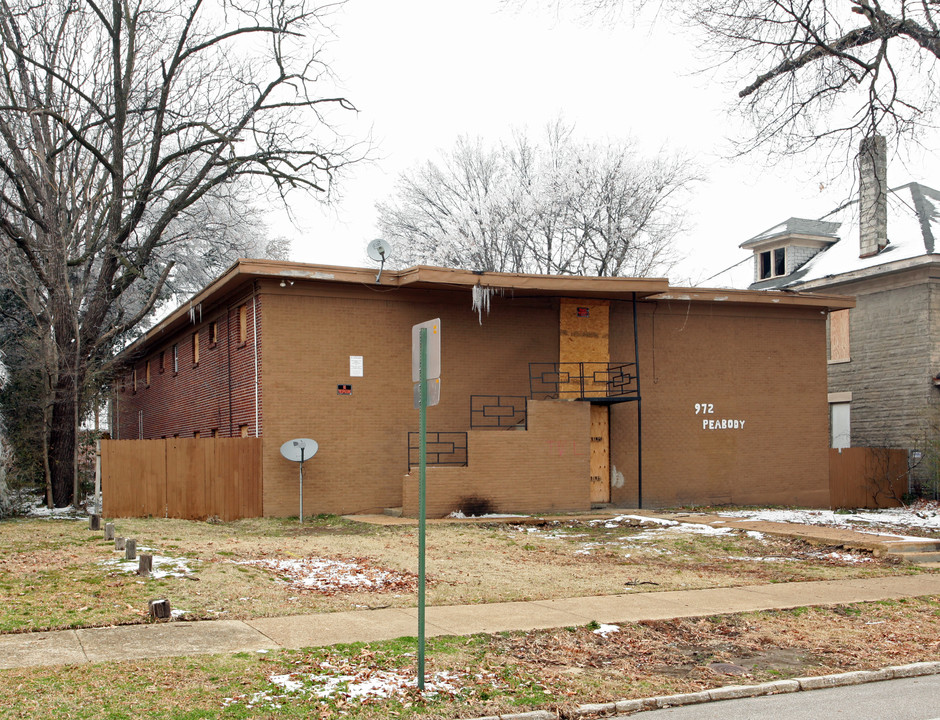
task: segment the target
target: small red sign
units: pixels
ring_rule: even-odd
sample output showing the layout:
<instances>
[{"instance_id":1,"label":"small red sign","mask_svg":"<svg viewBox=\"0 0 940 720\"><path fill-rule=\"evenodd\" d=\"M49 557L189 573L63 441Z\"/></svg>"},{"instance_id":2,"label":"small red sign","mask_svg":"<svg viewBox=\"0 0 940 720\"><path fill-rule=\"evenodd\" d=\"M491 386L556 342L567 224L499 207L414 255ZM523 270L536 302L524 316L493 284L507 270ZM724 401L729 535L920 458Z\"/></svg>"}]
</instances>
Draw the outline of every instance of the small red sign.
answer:
<instances>
[{"instance_id":1,"label":"small red sign","mask_svg":"<svg viewBox=\"0 0 940 720\"><path fill-rule=\"evenodd\" d=\"M341 384L337 386L337 395L352 395L352 386L348 384Z\"/></svg>"},{"instance_id":2,"label":"small red sign","mask_svg":"<svg viewBox=\"0 0 940 720\"><path fill-rule=\"evenodd\" d=\"M589 307L577 307L577 317L589 317Z\"/></svg>"}]
</instances>

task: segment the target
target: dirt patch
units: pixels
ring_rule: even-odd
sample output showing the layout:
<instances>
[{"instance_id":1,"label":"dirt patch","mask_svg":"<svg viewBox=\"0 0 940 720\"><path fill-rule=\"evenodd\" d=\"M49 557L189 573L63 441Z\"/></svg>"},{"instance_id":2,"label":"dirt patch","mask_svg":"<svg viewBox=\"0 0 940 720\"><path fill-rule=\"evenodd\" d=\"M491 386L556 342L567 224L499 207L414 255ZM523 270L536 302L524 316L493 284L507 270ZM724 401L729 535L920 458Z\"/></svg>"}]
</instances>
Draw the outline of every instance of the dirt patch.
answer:
<instances>
[{"instance_id":1,"label":"dirt patch","mask_svg":"<svg viewBox=\"0 0 940 720\"><path fill-rule=\"evenodd\" d=\"M124 556L84 523L75 521L19 520L0 523L0 631L8 632L144 622L148 599L165 596L186 619L238 619L385 606L408 607L416 605L416 591L412 580L379 588L363 584L318 591L314 588L299 590L286 577L259 565L268 562L308 563L358 560L361 566L412 579L417 570L417 529L412 526L372 526L330 516L304 520L258 519L226 523L191 522L167 519L116 520L116 534L137 539L139 551L184 563L192 571L177 577L139 578L130 566L111 562ZM431 524L427 530L428 605L444 605L734 586L771 582L849 578L921 572L856 552L846 553L779 538L692 526L574 519L526 526L506 520L483 524Z\"/></svg>"}]
</instances>

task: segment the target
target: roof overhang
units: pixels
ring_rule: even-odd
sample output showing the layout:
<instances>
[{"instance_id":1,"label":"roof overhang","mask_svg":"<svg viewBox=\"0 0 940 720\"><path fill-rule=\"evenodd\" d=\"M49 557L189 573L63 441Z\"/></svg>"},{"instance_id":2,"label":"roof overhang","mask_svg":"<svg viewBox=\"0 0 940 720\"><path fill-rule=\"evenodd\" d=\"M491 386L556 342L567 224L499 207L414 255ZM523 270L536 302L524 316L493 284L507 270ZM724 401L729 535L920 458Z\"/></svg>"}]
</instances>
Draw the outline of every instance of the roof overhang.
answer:
<instances>
[{"instance_id":1,"label":"roof overhang","mask_svg":"<svg viewBox=\"0 0 940 720\"><path fill-rule=\"evenodd\" d=\"M651 296L650 300L667 300L724 303L739 303L751 305L770 305L813 308L828 311L854 308L856 304L855 297L786 291L713 289L671 287L667 292Z\"/></svg>"},{"instance_id":2,"label":"roof overhang","mask_svg":"<svg viewBox=\"0 0 940 720\"><path fill-rule=\"evenodd\" d=\"M416 266L402 270L385 270L381 276L380 286L430 291L467 290L479 286L509 293L516 297L565 297L622 300L693 300L699 302L736 302L758 304L798 305L831 309L854 307L854 300L842 297L782 292L669 288L668 280L661 278L592 277L487 272L424 266ZM302 280L330 284L377 285L374 269L307 264L283 261L239 259L215 280L122 351L120 355L126 356L160 338L176 332L190 323L190 310L215 298L223 297L250 281L260 279Z\"/></svg>"}]
</instances>

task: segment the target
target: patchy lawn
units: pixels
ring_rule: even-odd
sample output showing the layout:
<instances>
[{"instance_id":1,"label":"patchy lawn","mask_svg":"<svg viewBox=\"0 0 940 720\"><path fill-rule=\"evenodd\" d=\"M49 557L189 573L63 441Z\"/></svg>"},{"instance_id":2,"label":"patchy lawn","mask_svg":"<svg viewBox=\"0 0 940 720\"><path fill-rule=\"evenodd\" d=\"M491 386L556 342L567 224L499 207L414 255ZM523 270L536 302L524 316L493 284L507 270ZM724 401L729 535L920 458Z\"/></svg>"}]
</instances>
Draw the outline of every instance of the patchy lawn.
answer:
<instances>
[{"instance_id":1,"label":"patchy lawn","mask_svg":"<svg viewBox=\"0 0 940 720\"><path fill-rule=\"evenodd\" d=\"M129 562L84 521L57 519L19 519L0 522L0 633L145 622L148 599L167 597L178 616L187 619L233 619L416 604L417 528L409 526L371 526L334 517L316 517L299 524L295 519L256 519L225 523L192 522L168 519L122 519L115 522L117 535L137 539L138 551L155 555L155 576L144 579L135 575L136 562ZM475 603L743 585L755 583L848 578L922 572L856 552L845 552L744 531L622 516L605 522L573 518L536 525L513 524L509 518L478 524L430 524L427 534L428 605Z\"/></svg>"},{"instance_id":2,"label":"patchy lawn","mask_svg":"<svg viewBox=\"0 0 940 720\"><path fill-rule=\"evenodd\" d=\"M424 695L416 690L414 638L316 649L49 668L29 668L0 671L0 718L161 718L178 720L200 718L326 718L340 715L356 720L469 717L544 708L564 713L579 704L700 690L724 685L759 683L774 679L857 670L940 659L940 598L919 598L822 608L806 608L610 626L588 625L540 632L429 638Z\"/></svg>"}]
</instances>

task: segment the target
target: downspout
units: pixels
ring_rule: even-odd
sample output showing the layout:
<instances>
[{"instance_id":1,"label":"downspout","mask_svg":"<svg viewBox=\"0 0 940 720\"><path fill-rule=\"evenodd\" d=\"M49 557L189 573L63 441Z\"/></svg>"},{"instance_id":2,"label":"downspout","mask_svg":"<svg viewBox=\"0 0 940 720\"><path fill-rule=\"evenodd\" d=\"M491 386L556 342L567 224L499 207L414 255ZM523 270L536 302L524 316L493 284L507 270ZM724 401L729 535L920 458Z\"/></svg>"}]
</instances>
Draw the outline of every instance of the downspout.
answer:
<instances>
[{"instance_id":1,"label":"downspout","mask_svg":"<svg viewBox=\"0 0 940 720\"><path fill-rule=\"evenodd\" d=\"M634 363L637 387L637 452L638 508L642 509L642 406L640 380L638 342L637 307L636 292L633 292L633 316L634 348L635 354Z\"/></svg>"},{"instance_id":2,"label":"downspout","mask_svg":"<svg viewBox=\"0 0 940 720\"><path fill-rule=\"evenodd\" d=\"M255 293L253 296L253 324L254 368L254 394L255 416L255 438L259 437L259 378L258 355L258 333L257 310L257 283L255 289Z\"/></svg>"}]
</instances>

